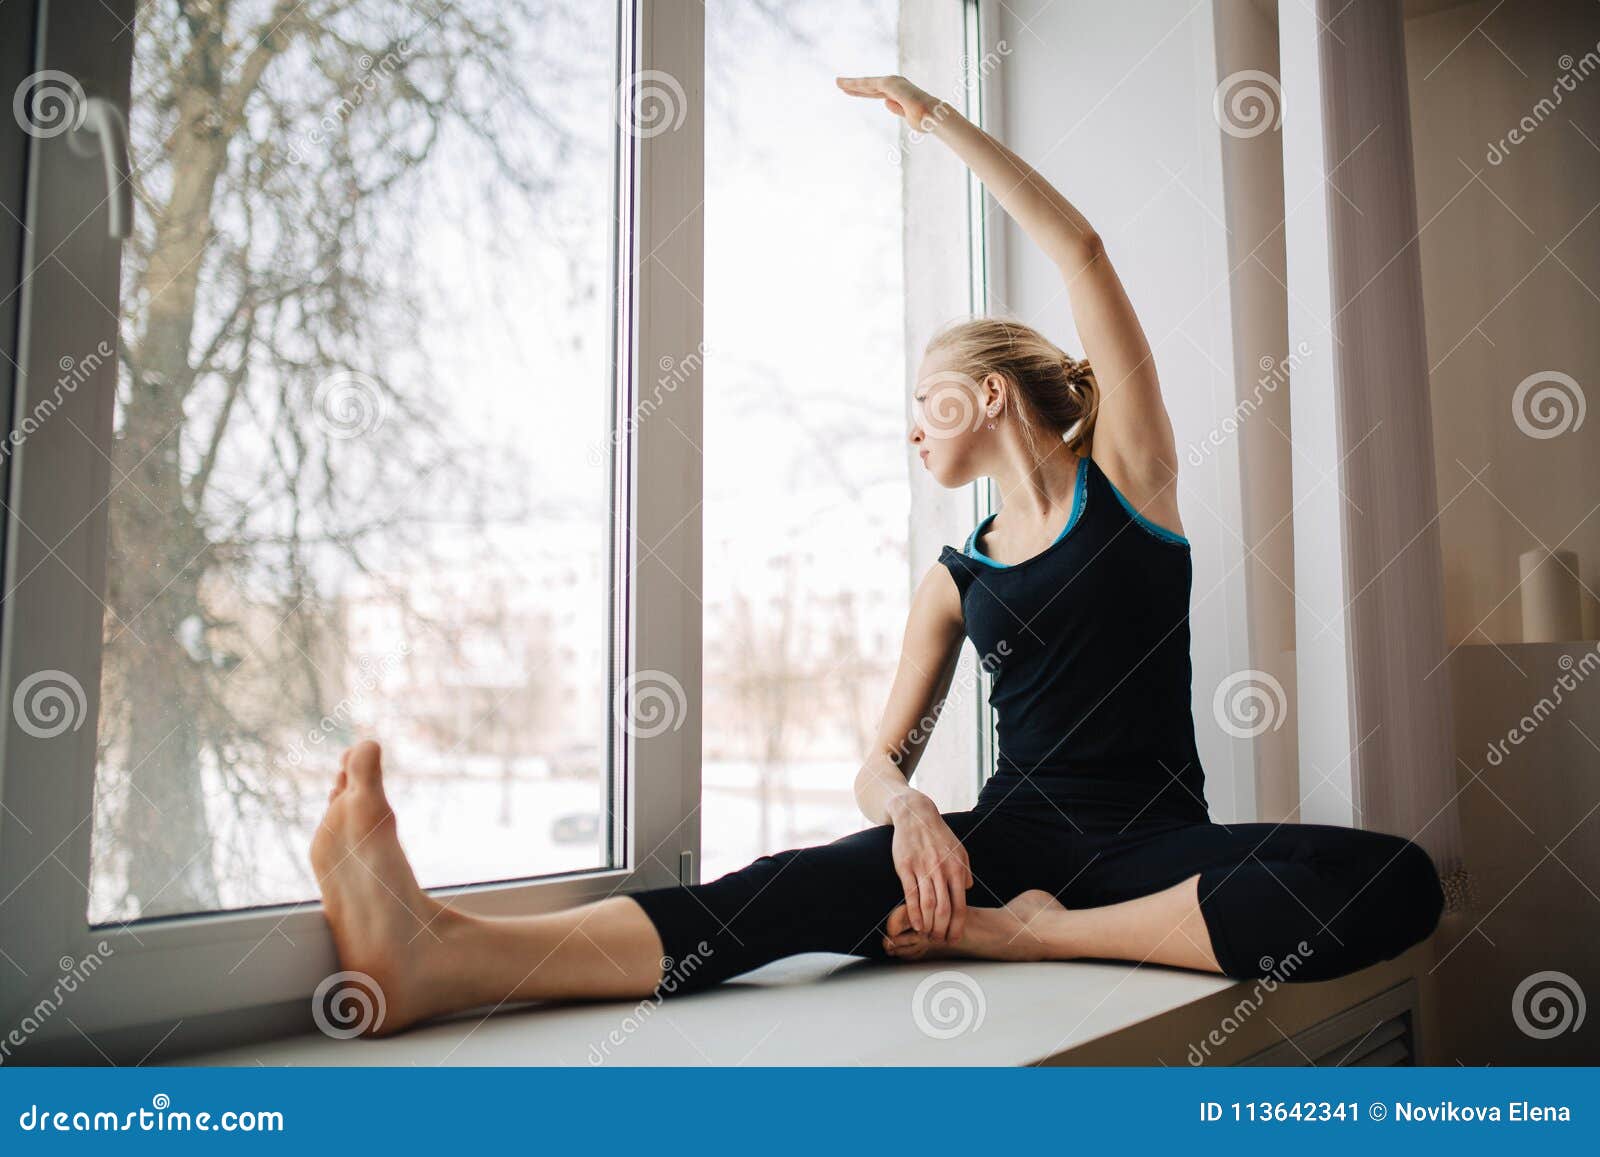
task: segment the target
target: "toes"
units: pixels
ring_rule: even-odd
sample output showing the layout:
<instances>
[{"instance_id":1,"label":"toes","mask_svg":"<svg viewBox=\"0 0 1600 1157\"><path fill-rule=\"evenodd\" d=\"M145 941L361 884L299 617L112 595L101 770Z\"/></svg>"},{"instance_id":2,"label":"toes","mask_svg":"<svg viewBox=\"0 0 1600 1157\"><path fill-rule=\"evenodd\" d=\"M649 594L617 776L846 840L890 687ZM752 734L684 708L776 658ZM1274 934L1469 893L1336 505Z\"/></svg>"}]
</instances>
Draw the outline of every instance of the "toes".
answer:
<instances>
[{"instance_id":1,"label":"toes","mask_svg":"<svg viewBox=\"0 0 1600 1157\"><path fill-rule=\"evenodd\" d=\"M902 903L891 911L886 922L886 933L890 938L912 930L909 912L906 905Z\"/></svg>"},{"instance_id":2,"label":"toes","mask_svg":"<svg viewBox=\"0 0 1600 1157\"><path fill-rule=\"evenodd\" d=\"M348 782L358 787L382 792L381 771L381 749L375 741L366 740L357 744L346 752L345 766L341 774L341 779L348 777Z\"/></svg>"},{"instance_id":3,"label":"toes","mask_svg":"<svg viewBox=\"0 0 1600 1157\"><path fill-rule=\"evenodd\" d=\"M885 952L894 957L902 959L916 959L927 951L929 943L926 937L917 931L910 929L883 937L882 942Z\"/></svg>"},{"instance_id":4,"label":"toes","mask_svg":"<svg viewBox=\"0 0 1600 1157\"><path fill-rule=\"evenodd\" d=\"M892 958L902 960L915 960L921 958L927 950L927 944L918 936L902 936L897 938L885 937L882 942L886 954Z\"/></svg>"},{"instance_id":5,"label":"toes","mask_svg":"<svg viewBox=\"0 0 1600 1157\"><path fill-rule=\"evenodd\" d=\"M348 783L347 773L343 769L344 760L341 759L341 770L337 773L334 784L329 793L328 801L331 805L346 788ZM348 751L344 757L348 758Z\"/></svg>"}]
</instances>

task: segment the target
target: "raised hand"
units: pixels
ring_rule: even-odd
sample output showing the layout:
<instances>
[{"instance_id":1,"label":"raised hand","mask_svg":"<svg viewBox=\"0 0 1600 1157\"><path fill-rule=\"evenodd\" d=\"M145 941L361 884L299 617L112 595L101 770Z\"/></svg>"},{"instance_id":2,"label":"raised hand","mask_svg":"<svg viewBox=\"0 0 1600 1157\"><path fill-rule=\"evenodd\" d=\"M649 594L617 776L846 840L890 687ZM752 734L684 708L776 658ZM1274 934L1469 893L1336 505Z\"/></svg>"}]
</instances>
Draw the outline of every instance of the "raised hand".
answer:
<instances>
[{"instance_id":1,"label":"raised hand","mask_svg":"<svg viewBox=\"0 0 1600 1157\"><path fill-rule=\"evenodd\" d=\"M931 131L942 117L938 114L943 102L919 88L901 75L874 77L836 77L836 85L848 95L872 99L881 99L890 112L904 119L913 130L924 132Z\"/></svg>"}]
</instances>

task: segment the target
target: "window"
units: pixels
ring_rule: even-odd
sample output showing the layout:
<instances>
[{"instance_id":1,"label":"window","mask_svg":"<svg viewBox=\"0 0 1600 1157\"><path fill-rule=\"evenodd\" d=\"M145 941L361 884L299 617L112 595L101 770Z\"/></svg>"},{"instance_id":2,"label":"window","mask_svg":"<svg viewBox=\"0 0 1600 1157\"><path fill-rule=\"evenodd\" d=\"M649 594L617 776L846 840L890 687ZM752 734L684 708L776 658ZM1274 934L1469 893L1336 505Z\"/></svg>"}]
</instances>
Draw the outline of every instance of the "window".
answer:
<instances>
[{"instance_id":1,"label":"window","mask_svg":"<svg viewBox=\"0 0 1600 1157\"><path fill-rule=\"evenodd\" d=\"M773 851L831 840L865 825L851 792L855 773L872 741L892 677L908 603L907 521L909 509L898 127L881 109L839 95L832 79L842 70L895 71L897 3L835 0L774 11L728 0L708 6L707 131L704 741L701 877L709 879Z\"/></svg>"},{"instance_id":2,"label":"window","mask_svg":"<svg viewBox=\"0 0 1600 1157\"><path fill-rule=\"evenodd\" d=\"M0 951L37 986L93 951L103 964L74 1002L73 1023L86 1032L278 1003L295 1022L332 956L304 856L341 745L361 729L384 736L404 837L424 886L456 888L463 907L516 912L677 879L696 839L698 700L670 691L699 683L699 463L680 433L700 434L701 146L699 5L656 17L658 6L367 1L326 19L244 3L182 12L168 0L109 0L91 10L41 4L36 48L18 97L29 167L17 400L6 454L5 731L0 761ZM29 987L6 983L0 1012L27 1006ZM666 361L678 367L668 391L649 389Z\"/></svg>"},{"instance_id":3,"label":"window","mask_svg":"<svg viewBox=\"0 0 1600 1157\"><path fill-rule=\"evenodd\" d=\"M720 871L776 847L831 838L862 825L849 786L887 691L908 600L907 512L916 502L906 451L900 142L894 121L833 91L842 62L894 68L898 11L890 0L779 9L741 4L364 0L323 24L302 9L278 26L251 2L182 12L172 0L105 0L90 7L41 4L28 74L1 78L19 95L30 195L14 231L23 246L16 402L5 450L7 576L0 625L0 970L28 977L0 988L0 1016L24 1010L73 961L96 957L96 978L34 1042L121 1030L150 1044L216 1013L261 1027L298 1025L334 957L304 860L339 748L360 732L383 736L402 833L422 881L475 912L519 913Z\"/></svg>"},{"instance_id":4,"label":"window","mask_svg":"<svg viewBox=\"0 0 1600 1157\"><path fill-rule=\"evenodd\" d=\"M439 19L332 17L262 41L241 7L201 8L186 32L170 5L146 4L135 19L129 131L137 225L123 248L120 343L114 424L90 910L94 922L305 900L317 895L305 853L339 750L361 730L386 737L390 785L424 887L611 866L606 735L609 421L611 95L615 86L614 12L571 1L538 10L441 10ZM214 61L193 46L211 34L239 44L213 82ZM245 49L259 39L260 77L244 78Z\"/></svg>"}]
</instances>

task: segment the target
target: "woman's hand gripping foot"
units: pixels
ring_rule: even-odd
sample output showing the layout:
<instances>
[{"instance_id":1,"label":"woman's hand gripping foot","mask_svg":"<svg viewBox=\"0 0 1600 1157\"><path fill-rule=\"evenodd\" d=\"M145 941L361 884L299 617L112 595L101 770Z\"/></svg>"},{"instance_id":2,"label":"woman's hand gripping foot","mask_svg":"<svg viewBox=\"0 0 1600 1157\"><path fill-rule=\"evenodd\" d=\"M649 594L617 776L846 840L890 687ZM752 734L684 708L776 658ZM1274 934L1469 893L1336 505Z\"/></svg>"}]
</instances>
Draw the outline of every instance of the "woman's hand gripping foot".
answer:
<instances>
[{"instance_id":1,"label":"woman's hand gripping foot","mask_svg":"<svg viewBox=\"0 0 1600 1157\"><path fill-rule=\"evenodd\" d=\"M1054 918L1068 911L1051 894L1038 889L1022 893L1001 908L968 907L965 926L958 941L938 944L912 927L905 905L894 908L887 921L883 948L894 960L917 960L926 958L959 957L1014 961L1032 961L1068 958L1048 934Z\"/></svg>"}]
</instances>

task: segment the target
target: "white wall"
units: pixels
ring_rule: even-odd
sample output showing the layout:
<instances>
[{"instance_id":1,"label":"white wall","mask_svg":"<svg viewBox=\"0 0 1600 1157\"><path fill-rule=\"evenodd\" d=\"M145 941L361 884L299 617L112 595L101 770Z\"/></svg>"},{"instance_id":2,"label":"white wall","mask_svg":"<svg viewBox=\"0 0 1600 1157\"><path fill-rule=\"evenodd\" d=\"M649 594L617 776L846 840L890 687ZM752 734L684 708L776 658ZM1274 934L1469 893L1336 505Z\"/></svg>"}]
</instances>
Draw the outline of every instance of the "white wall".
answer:
<instances>
[{"instance_id":1,"label":"white wall","mask_svg":"<svg viewBox=\"0 0 1600 1157\"><path fill-rule=\"evenodd\" d=\"M1600 12L1587 0L1541 0L1495 14L1490 0L1475 0L1407 20L1405 33L1417 190L1422 269L1445 574L1447 638L1451 644L1522 641L1518 555L1542 543L1578 552L1583 584L1600 591L1600 517L1592 510L1600 491L1600 421L1594 414L1557 437L1531 438L1513 417L1513 394L1528 376L1555 370L1573 377L1593 407L1600 359L1600 214L1594 214L1600 180ZM1586 71L1554 104L1558 77ZM1524 138L1506 146L1513 130Z\"/></svg>"},{"instance_id":2,"label":"white wall","mask_svg":"<svg viewBox=\"0 0 1600 1157\"><path fill-rule=\"evenodd\" d=\"M1512 998L1531 976L1562 972L1592 999L1600 984L1600 943L1593 933L1600 878L1600 788L1593 742L1600 733L1600 691L1593 683L1594 645L1522 642L1518 555L1542 542L1578 552L1583 583L1600 591L1600 424L1593 413L1555 437L1531 438L1514 416L1513 395L1527 376L1554 369L1572 376L1592 406L1600 366L1600 59L1600 9L1581 0L1531 0L1512 11L1474 3L1421 5L1404 28L1420 233L1419 239L1443 558L1450 681L1463 837L1477 902L1460 934L1444 944L1434 976L1444 1013L1432 1029L1441 1059L1469 1064L1593 1063L1600 1052L1594 1017L1568 1031L1536 1037L1519 1027ZM1554 102L1553 87L1588 55L1584 76Z\"/></svg>"},{"instance_id":3,"label":"white wall","mask_svg":"<svg viewBox=\"0 0 1600 1157\"><path fill-rule=\"evenodd\" d=\"M1217 24L1211 3L1011 0L998 11L999 34L1010 46L1001 74L1007 143L1061 189L1095 225L1134 303L1152 346L1184 464L1180 476L1180 506L1195 565L1192 617L1195 721L1214 819L1254 819L1258 815L1255 761L1288 730L1289 759L1293 751L1292 720L1267 733L1265 745L1232 738L1217 723L1212 709L1213 691L1233 672L1281 667L1286 644L1282 614L1251 657L1240 439L1228 436L1195 465L1186 452L1211 438L1235 412L1241 382L1254 380L1272 322L1236 330L1230 291L1230 215L1223 196L1224 140L1211 106L1219 80ZM1082 353L1058 272L1009 223L1004 231L1007 275L993 305L1043 329L1073 352ZM1256 36L1241 32L1228 51L1258 51L1271 40L1258 24ZM1274 811L1294 795L1272 792ZM1292 704L1293 683L1282 685Z\"/></svg>"}]
</instances>

